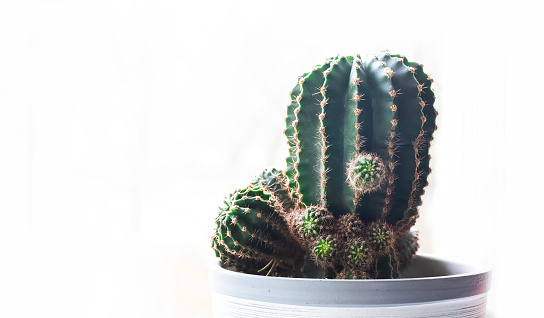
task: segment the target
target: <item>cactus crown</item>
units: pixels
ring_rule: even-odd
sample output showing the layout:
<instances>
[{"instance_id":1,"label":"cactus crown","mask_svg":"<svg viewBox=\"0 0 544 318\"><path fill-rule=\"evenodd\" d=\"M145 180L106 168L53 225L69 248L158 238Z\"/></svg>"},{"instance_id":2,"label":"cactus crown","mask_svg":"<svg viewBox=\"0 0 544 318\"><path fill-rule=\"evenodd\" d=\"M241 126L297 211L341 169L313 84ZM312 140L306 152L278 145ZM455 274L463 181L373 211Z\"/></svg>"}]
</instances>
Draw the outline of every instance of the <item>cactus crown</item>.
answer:
<instances>
[{"instance_id":1,"label":"cactus crown","mask_svg":"<svg viewBox=\"0 0 544 318\"><path fill-rule=\"evenodd\" d=\"M287 171L265 171L248 188L232 193L226 208L221 210L213 240L213 246L225 265L247 272L261 273L265 267L270 275L357 278L380 277L398 277L400 268L410 259L417 249L417 236L409 230L416 220L429 173L429 149L435 127L434 93L431 89L432 78L424 73L420 64L410 62L403 56L384 52L371 56L337 56L329 59L301 76L289 95L291 100L287 108L285 135L288 141Z\"/></svg>"}]
</instances>

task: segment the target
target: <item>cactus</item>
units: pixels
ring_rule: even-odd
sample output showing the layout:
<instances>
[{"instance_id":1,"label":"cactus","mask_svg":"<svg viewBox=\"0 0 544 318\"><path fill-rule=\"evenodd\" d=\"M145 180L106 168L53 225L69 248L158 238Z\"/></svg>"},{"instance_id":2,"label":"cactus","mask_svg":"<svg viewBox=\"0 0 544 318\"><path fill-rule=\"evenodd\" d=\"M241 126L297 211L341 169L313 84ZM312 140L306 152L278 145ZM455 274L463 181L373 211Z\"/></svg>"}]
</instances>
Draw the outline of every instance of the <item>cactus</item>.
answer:
<instances>
[{"instance_id":1,"label":"cactus","mask_svg":"<svg viewBox=\"0 0 544 318\"><path fill-rule=\"evenodd\" d=\"M270 185L278 184L274 178L278 176L278 172L274 170L270 172L266 171L249 186L245 189L237 190L227 197L216 219L216 227L212 242L216 255L224 261L225 265L237 270L255 274L269 267L267 274L281 269L285 276L293 275L296 262L301 260L303 252L299 244L289 232L289 228L284 217L285 211L280 198L277 194L281 190Z\"/></svg>"},{"instance_id":2,"label":"cactus","mask_svg":"<svg viewBox=\"0 0 544 318\"><path fill-rule=\"evenodd\" d=\"M435 128L434 94L430 89L431 80L422 71L420 66L407 61L404 57L385 53L364 59L357 57L338 57L326 60L325 64L302 76L291 93L291 103L288 108L286 135L289 139L290 155L287 159L287 178L297 200L304 205L323 205L337 217L349 213L357 213L363 221L386 220L393 225L402 220L413 222L429 172L428 148ZM370 171L364 171L365 166L370 166Z\"/></svg>"},{"instance_id":3,"label":"cactus","mask_svg":"<svg viewBox=\"0 0 544 318\"><path fill-rule=\"evenodd\" d=\"M287 108L285 135L288 141L287 168L285 172L275 170L263 172L247 189L237 191L228 198L217 219L213 245L224 264L245 272L292 276L342 278L377 278L398 277L401 269L418 250L417 235L410 231L416 220L429 173L429 150L435 128L434 92L430 89L432 78L423 72L421 65L409 61L403 56L383 52L377 55L366 57L339 56L328 59L300 77L290 94L291 101Z\"/></svg>"}]
</instances>

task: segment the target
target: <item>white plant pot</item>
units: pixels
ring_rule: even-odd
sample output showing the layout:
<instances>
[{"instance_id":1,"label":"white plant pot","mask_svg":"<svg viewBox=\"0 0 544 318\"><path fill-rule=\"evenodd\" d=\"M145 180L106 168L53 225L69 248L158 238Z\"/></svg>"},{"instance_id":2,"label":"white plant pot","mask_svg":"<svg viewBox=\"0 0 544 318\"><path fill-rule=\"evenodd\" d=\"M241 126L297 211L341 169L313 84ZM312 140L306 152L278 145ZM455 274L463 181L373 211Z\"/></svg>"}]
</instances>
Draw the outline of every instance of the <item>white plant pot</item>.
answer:
<instances>
[{"instance_id":1,"label":"white plant pot","mask_svg":"<svg viewBox=\"0 0 544 318\"><path fill-rule=\"evenodd\" d=\"M491 283L491 271L452 260L426 255L417 255L404 271L401 279L345 280L335 279L316 279L269 277L239 273L223 269L216 260L210 265L210 281L212 290L214 318L270 317L395 317L401 318L422 317L459 317L468 318L485 317L486 299Z\"/></svg>"}]
</instances>

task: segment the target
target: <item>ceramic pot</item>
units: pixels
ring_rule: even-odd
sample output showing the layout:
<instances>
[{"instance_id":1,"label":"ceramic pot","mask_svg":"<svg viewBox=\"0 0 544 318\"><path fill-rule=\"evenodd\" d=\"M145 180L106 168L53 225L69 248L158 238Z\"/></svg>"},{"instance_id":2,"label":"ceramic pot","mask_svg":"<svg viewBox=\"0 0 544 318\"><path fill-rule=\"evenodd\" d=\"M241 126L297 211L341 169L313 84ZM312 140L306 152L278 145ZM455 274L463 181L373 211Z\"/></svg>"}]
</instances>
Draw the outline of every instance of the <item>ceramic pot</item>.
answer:
<instances>
[{"instance_id":1,"label":"ceramic pot","mask_svg":"<svg viewBox=\"0 0 544 318\"><path fill-rule=\"evenodd\" d=\"M422 317L464 317L468 318L485 317L486 299L491 283L491 271L454 260L421 254L415 257L402 273L402 279L391 279L349 280L269 277L239 273L224 269L215 260L210 266L210 279L213 301L213 312L215 318L272 317L397 317L401 318Z\"/></svg>"}]
</instances>

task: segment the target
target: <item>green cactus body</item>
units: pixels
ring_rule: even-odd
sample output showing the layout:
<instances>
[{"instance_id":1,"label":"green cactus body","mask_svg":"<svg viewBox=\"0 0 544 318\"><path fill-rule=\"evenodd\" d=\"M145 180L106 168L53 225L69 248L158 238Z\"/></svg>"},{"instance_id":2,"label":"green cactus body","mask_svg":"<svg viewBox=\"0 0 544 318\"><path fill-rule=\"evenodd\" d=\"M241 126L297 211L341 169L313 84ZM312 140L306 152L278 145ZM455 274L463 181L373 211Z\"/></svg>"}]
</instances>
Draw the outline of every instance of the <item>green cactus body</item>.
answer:
<instances>
[{"instance_id":1,"label":"green cactus body","mask_svg":"<svg viewBox=\"0 0 544 318\"><path fill-rule=\"evenodd\" d=\"M318 235L334 229L333 223L334 219L327 210L321 207L317 206L309 206L300 217L298 229L299 234L303 237L306 238L316 237Z\"/></svg>"},{"instance_id":2,"label":"green cactus body","mask_svg":"<svg viewBox=\"0 0 544 318\"><path fill-rule=\"evenodd\" d=\"M368 236L370 239L370 243L374 246L374 250L381 254L388 252L394 243L394 239L392 231L389 225L385 223L381 222L376 222L369 225L368 230Z\"/></svg>"},{"instance_id":3,"label":"green cactus body","mask_svg":"<svg viewBox=\"0 0 544 318\"><path fill-rule=\"evenodd\" d=\"M415 230L410 230L406 235L402 236L396 240L395 245L396 245L395 252L395 257L398 259L399 265L401 268L410 261L412 257L417 251L419 247L418 240L418 234Z\"/></svg>"},{"instance_id":4,"label":"green cactus body","mask_svg":"<svg viewBox=\"0 0 544 318\"><path fill-rule=\"evenodd\" d=\"M292 200L291 190L287 185L286 178L282 171L275 169L265 170L253 180L253 184L260 186L263 190L272 195L279 205L283 211L290 211L297 207L296 202Z\"/></svg>"},{"instance_id":5,"label":"green cactus body","mask_svg":"<svg viewBox=\"0 0 544 318\"><path fill-rule=\"evenodd\" d=\"M309 208L307 212L302 218L300 228L300 232L303 237L308 237L312 236L317 235L319 230L320 230L320 217L317 213L310 209Z\"/></svg>"},{"instance_id":6,"label":"green cactus body","mask_svg":"<svg viewBox=\"0 0 544 318\"><path fill-rule=\"evenodd\" d=\"M361 267L368 263L369 259L369 250L367 246L366 242L359 239L352 243L347 245L346 254L346 261L347 267Z\"/></svg>"},{"instance_id":7,"label":"green cactus body","mask_svg":"<svg viewBox=\"0 0 544 318\"><path fill-rule=\"evenodd\" d=\"M381 278L396 278L400 277L400 270L408 263L419 248L417 231L410 231L407 233L397 238L394 243L394 248L390 253L380 256L375 264L374 272L372 273L372 277Z\"/></svg>"},{"instance_id":8,"label":"green cactus body","mask_svg":"<svg viewBox=\"0 0 544 318\"><path fill-rule=\"evenodd\" d=\"M356 279L365 278L396 278L418 249L417 234L409 230L418 217L418 210L430 170L429 150L437 114L434 108L434 94L431 89L432 79L423 72L421 65L409 61L404 57L383 52L366 58L338 56L327 60L301 76L291 92L287 111L285 135L289 141L286 173L275 169L266 170L257 177L249 187L234 192L226 200L218 215L212 245L225 266L249 273L283 276Z\"/></svg>"},{"instance_id":9,"label":"green cactus body","mask_svg":"<svg viewBox=\"0 0 544 318\"><path fill-rule=\"evenodd\" d=\"M314 256L317 264L321 264L327 267L332 260L337 252L337 243L332 237L328 236L327 237L323 237L319 239L314 242L313 251Z\"/></svg>"},{"instance_id":10,"label":"green cactus body","mask_svg":"<svg viewBox=\"0 0 544 318\"><path fill-rule=\"evenodd\" d=\"M435 125L434 95L430 89L431 80L423 73L419 65L415 66L400 56L384 53L364 59L357 57L336 57L303 76L292 92L292 102L288 109L286 133L289 139L291 152L287 160L289 184L299 201L307 206L319 204L325 206L336 217L349 213L357 213L363 221L385 220L392 225L416 215L429 171L428 149ZM357 188L346 180L349 175L350 161L372 153L382 160L387 171L387 175L380 186L372 191Z\"/></svg>"},{"instance_id":11,"label":"green cactus body","mask_svg":"<svg viewBox=\"0 0 544 318\"><path fill-rule=\"evenodd\" d=\"M266 172L261 175L269 178L259 178L257 183L241 190L236 191L227 198L216 220L216 229L212 241L212 245L217 255L231 266L247 272L254 272L272 262L277 265L281 265L285 268L290 268L290 274L294 271L294 263L301 258L304 253L299 244L292 235L282 213L285 213L280 198L262 184L270 183L273 176Z\"/></svg>"},{"instance_id":12,"label":"green cactus body","mask_svg":"<svg viewBox=\"0 0 544 318\"><path fill-rule=\"evenodd\" d=\"M321 187L312 185L319 183L321 179L320 175L320 171L316 171L314 167L320 167L323 156L321 152L321 148L316 142L316 134L311 127L316 127L320 124L319 115L321 112L321 108L320 104L315 102L315 93L316 88L319 90L324 89L323 82L324 77L322 72L328 69L328 63L323 66L318 66L311 72L300 77L299 81L291 93L291 103L288 108L289 110L286 121L287 127L285 132L289 142L289 152L287 172L290 187L293 189L294 197L300 201L303 198L301 193L305 193L304 202L308 205L319 205L321 201L323 194ZM307 107L301 107L301 105L307 105ZM304 148L304 152L300 151Z\"/></svg>"}]
</instances>

